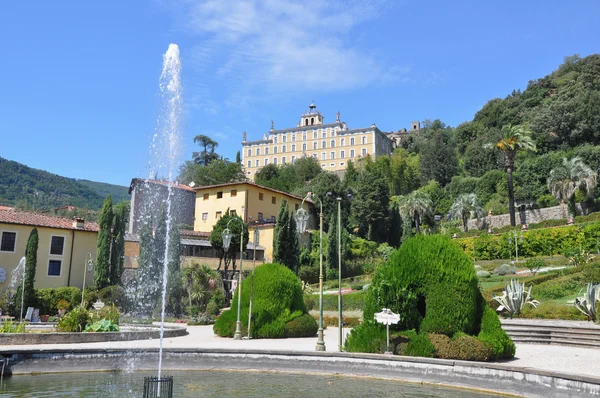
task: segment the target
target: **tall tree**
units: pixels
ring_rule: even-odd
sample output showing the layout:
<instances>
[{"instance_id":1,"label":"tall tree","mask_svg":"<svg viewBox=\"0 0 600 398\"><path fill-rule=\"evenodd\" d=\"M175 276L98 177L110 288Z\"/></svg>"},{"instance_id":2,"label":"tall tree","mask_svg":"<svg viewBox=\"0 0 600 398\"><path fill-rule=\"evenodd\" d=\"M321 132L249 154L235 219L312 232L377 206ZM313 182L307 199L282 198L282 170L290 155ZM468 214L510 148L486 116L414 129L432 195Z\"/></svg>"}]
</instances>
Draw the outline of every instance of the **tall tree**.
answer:
<instances>
[{"instance_id":1,"label":"tall tree","mask_svg":"<svg viewBox=\"0 0 600 398\"><path fill-rule=\"evenodd\" d=\"M285 265L297 274L299 261L299 247L296 223L294 215L289 213L287 201L282 200L279 210L274 232L273 247L273 257L275 262Z\"/></svg>"},{"instance_id":2,"label":"tall tree","mask_svg":"<svg viewBox=\"0 0 600 398\"><path fill-rule=\"evenodd\" d=\"M509 208L511 227L516 225L514 201L513 174L515 163L515 158L518 151L527 150L536 151L536 146L531 137L531 132L521 125L513 125L507 124L502 129L502 138L494 146L504 154L504 165L507 172L508 180L508 186ZM490 144L486 144L486 147L490 147Z\"/></svg>"},{"instance_id":3,"label":"tall tree","mask_svg":"<svg viewBox=\"0 0 600 398\"><path fill-rule=\"evenodd\" d=\"M409 215L412 220L414 221L417 234L419 234L421 221L424 217L431 214L433 208L433 204L430 198L426 193L416 190L405 196L398 198L399 209L401 213L405 213Z\"/></svg>"},{"instance_id":4,"label":"tall tree","mask_svg":"<svg viewBox=\"0 0 600 398\"><path fill-rule=\"evenodd\" d=\"M433 131L433 136L422 145L420 156L420 172L422 183L425 184L432 179L438 181L442 187L447 185L458 171L458 161L456 151L451 142L448 132L444 130Z\"/></svg>"},{"instance_id":5,"label":"tall tree","mask_svg":"<svg viewBox=\"0 0 600 398\"><path fill-rule=\"evenodd\" d=\"M113 285L122 284L121 278L124 270L124 258L125 238L126 226L129 209L129 202L122 202L115 206L112 231L112 239L111 254L110 258L111 262L110 269L110 284Z\"/></svg>"},{"instance_id":6,"label":"tall tree","mask_svg":"<svg viewBox=\"0 0 600 398\"><path fill-rule=\"evenodd\" d=\"M110 285L110 257L111 253L112 231L113 218L112 201L111 195L107 195L100 213L98 224L99 228L97 242L97 254L94 277L94 281L97 288L101 289Z\"/></svg>"},{"instance_id":7,"label":"tall tree","mask_svg":"<svg viewBox=\"0 0 600 398\"><path fill-rule=\"evenodd\" d=\"M228 207L225 213L217 222L213 227L210 236L210 241L211 245L216 252L219 259L219 264L218 269L221 269L221 266L224 265L224 270L228 272L229 265L233 265L233 272L236 268L236 255L238 255L240 250L240 239L242 224L243 223L243 251L245 252L249 238L248 229L248 224L243 222L241 217L231 214ZM222 233L227 228L229 228L233 236L232 237L229 249L226 252L223 246ZM236 221L229 223L233 218ZM228 223L230 227L226 227Z\"/></svg>"},{"instance_id":8,"label":"tall tree","mask_svg":"<svg viewBox=\"0 0 600 398\"><path fill-rule=\"evenodd\" d=\"M462 220L464 231L468 231L468 221L471 216L475 216L478 220L483 214L483 210L476 195L474 193L464 194L457 197L450 209L450 213L451 217Z\"/></svg>"},{"instance_id":9,"label":"tall tree","mask_svg":"<svg viewBox=\"0 0 600 398\"><path fill-rule=\"evenodd\" d=\"M338 278L339 271L338 240L338 236L337 213L332 213L330 219L330 225L329 230L327 235L327 239L326 266L326 276L328 280L334 280Z\"/></svg>"},{"instance_id":10,"label":"tall tree","mask_svg":"<svg viewBox=\"0 0 600 398\"><path fill-rule=\"evenodd\" d=\"M572 215L576 215L575 193L578 189L582 189L588 197L592 194L597 184L597 174L577 156L569 160L564 157L561 165L551 170L547 182L548 188L552 194L557 200L569 203L570 211Z\"/></svg>"},{"instance_id":11,"label":"tall tree","mask_svg":"<svg viewBox=\"0 0 600 398\"><path fill-rule=\"evenodd\" d=\"M36 300L34 287L37 262L37 254L39 243L39 237L37 228L33 228L28 239L25 256L26 258L26 266L24 288L24 295L23 300L24 304L24 308L34 305ZM18 306L22 303L18 302Z\"/></svg>"},{"instance_id":12,"label":"tall tree","mask_svg":"<svg viewBox=\"0 0 600 398\"><path fill-rule=\"evenodd\" d=\"M351 211L353 222L358 227L358 233L361 237L381 243L387 241L387 234L389 222L389 187L384 175L376 168L363 170L359 176L356 187L356 194L351 203Z\"/></svg>"},{"instance_id":13,"label":"tall tree","mask_svg":"<svg viewBox=\"0 0 600 398\"><path fill-rule=\"evenodd\" d=\"M236 157L235 162L239 164L241 164L241 155L240 151L237 151L236 153Z\"/></svg>"},{"instance_id":14,"label":"tall tree","mask_svg":"<svg viewBox=\"0 0 600 398\"><path fill-rule=\"evenodd\" d=\"M357 169L352 160L348 160L345 173L344 172L343 183L346 189L351 190L355 188L358 180L359 173Z\"/></svg>"},{"instance_id":15,"label":"tall tree","mask_svg":"<svg viewBox=\"0 0 600 398\"><path fill-rule=\"evenodd\" d=\"M207 166L200 164L196 164L190 161L186 161L180 168L180 173L178 178L181 183L186 184L193 182L198 186L205 186L233 182L246 181L247 179L240 163L231 162L219 158L210 162Z\"/></svg>"},{"instance_id":16,"label":"tall tree","mask_svg":"<svg viewBox=\"0 0 600 398\"><path fill-rule=\"evenodd\" d=\"M394 200L390 207L390 225L387 242L390 246L398 248L401 242L402 232L402 222L398 205Z\"/></svg>"},{"instance_id":17,"label":"tall tree","mask_svg":"<svg viewBox=\"0 0 600 398\"><path fill-rule=\"evenodd\" d=\"M218 154L214 153L219 144L214 140L207 136L202 134L194 137L194 143L198 143L202 148L202 152L193 152L192 156L195 164L199 164L205 166L209 165L213 161L219 158Z\"/></svg>"}]
</instances>

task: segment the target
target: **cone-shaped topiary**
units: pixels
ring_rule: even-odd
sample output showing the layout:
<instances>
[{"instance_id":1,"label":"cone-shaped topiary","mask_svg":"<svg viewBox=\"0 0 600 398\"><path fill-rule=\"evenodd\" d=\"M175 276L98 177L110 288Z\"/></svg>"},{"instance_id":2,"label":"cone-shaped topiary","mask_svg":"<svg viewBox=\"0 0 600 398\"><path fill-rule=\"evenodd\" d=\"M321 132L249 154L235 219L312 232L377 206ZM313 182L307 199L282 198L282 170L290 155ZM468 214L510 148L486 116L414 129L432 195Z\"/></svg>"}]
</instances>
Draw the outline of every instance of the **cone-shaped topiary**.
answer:
<instances>
[{"instance_id":1,"label":"cone-shaped topiary","mask_svg":"<svg viewBox=\"0 0 600 398\"><path fill-rule=\"evenodd\" d=\"M313 318L308 315L303 299L301 285L296 275L288 268L279 264L265 264L256 268L254 279L254 290L251 334L252 338L273 338L315 336L318 326ZM235 331L237 316L238 290L236 290L231 305L231 309L221 314L214 326L214 332L221 337L232 337ZM245 336L248 330L248 316L251 288L251 275L242 282L241 313L240 320L242 324L242 331Z\"/></svg>"}]
</instances>

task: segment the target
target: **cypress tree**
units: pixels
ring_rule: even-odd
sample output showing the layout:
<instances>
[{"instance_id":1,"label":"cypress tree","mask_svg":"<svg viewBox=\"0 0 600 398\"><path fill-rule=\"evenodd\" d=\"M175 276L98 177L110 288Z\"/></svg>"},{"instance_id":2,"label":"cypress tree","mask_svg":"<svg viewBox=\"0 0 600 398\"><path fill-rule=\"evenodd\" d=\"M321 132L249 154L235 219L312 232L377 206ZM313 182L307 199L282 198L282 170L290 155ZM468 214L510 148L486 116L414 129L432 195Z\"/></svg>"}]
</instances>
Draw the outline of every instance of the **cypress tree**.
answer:
<instances>
[{"instance_id":1,"label":"cypress tree","mask_svg":"<svg viewBox=\"0 0 600 398\"><path fill-rule=\"evenodd\" d=\"M113 225L113 229L111 250L110 281L111 285L121 285L121 279L124 268L124 257L125 237L125 233L127 213L127 203L121 203L115 207Z\"/></svg>"},{"instance_id":2,"label":"cypress tree","mask_svg":"<svg viewBox=\"0 0 600 398\"><path fill-rule=\"evenodd\" d=\"M326 269L327 267L326 274L328 280L339 278L338 277L339 272L338 255L338 234L337 215L333 213L331 216L329 229L327 237L328 247L327 245Z\"/></svg>"},{"instance_id":3,"label":"cypress tree","mask_svg":"<svg viewBox=\"0 0 600 398\"><path fill-rule=\"evenodd\" d=\"M26 250L26 265L24 289L24 296L23 300L25 308L35 305L35 293L34 286L37 261L37 254L39 243L39 237L37 228L33 228L28 239ZM20 301L16 304L20 306L21 302Z\"/></svg>"},{"instance_id":4,"label":"cypress tree","mask_svg":"<svg viewBox=\"0 0 600 398\"><path fill-rule=\"evenodd\" d=\"M110 260L112 236L112 231L111 233L113 219L112 204L112 200L111 195L108 195L103 204L98 222L99 228L97 242L97 256L94 277L94 281L97 288L101 289L110 285Z\"/></svg>"},{"instance_id":5,"label":"cypress tree","mask_svg":"<svg viewBox=\"0 0 600 398\"><path fill-rule=\"evenodd\" d=\"M288 243L289 215L287 201L282 200L279 210L274 231L273 252L273 259L275 263L285 264L286 260L286 253L288 249L287 245Z\"/></svg>"},{"instance_id":6,"label":"cypress tree","mask_svg":"<svg viewBox=\"0 0 600 398\"><path fill-rule=\"evenodd\" d=\"M291 269L294 273L298 274L299 254L299 243L298 238L296 221L294 216L290 214L289 219L289 225L287 237L288 241L287 258L286 266Z\"/></svg>"},{"instance_id":7,"label":"cypress tree","mask_svg":"<svg viewBox=\"0 0 600 398\"><path fill-rule=\"evenodd\" d=\"M402 235L402 229L403 227L398 205L395 201L391 206L390 211L390 227L388 237L388 244L393 247L397 248L400 244Z\"/></svg>"},{"instance_id":8,"label":"cypress tree","mask_svg":"<svg viewBox=\"0 0 600 398\"><path fill-rule=\"evenodd\" d=\"M169 236L169 243L168 262L167 299L167 311L173 315L178 316L183 312L182 301L184 291L180 273L180 257L181 253L180 236L180 230L176 227L172 227Z\"/></svg>"}]
</instances>

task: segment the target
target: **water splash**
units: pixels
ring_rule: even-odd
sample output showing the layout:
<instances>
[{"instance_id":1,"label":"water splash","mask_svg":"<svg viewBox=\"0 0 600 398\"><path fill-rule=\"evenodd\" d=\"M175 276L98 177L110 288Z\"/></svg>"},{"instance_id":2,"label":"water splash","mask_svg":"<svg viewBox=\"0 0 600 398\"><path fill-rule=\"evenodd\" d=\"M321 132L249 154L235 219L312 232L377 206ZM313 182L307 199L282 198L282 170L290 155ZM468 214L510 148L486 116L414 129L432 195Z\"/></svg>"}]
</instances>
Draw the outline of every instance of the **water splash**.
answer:
<instances>
[{"instance_id":1,"label":"water splash","mask_svg":"<svg viewBox=\"0 0 600 398\"><path fill-rule=\"evenodd\" d=\"M163 343L167 285L168 279L169 245L172 220L172 201L174 174L179 154L180 144L180 120L182 109L181 64L178 45L171 43L163 57L163 67L159 84L163 105L162 116L159 120L159 126L153 138L153 149L155 156L152 163L151 173L155 176L159 174L165 176L168 190L166 205L166 241L163 258L161 322L158 367L158 379L161 376Z\"/></svg>"}]
</instances>

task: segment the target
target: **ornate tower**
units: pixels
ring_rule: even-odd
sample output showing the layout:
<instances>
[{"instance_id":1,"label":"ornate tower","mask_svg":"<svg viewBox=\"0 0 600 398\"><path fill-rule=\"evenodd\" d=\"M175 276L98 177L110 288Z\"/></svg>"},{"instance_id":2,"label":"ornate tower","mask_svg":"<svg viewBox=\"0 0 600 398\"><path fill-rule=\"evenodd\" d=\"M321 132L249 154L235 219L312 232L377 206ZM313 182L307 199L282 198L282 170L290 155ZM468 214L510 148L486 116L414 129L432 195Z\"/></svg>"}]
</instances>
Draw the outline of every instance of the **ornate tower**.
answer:
<instances>
[{"instance_id":1,"label":"ornate tower","mask_svg":"<svg viewBox=\"0 0 600 398\"><path fill-rule=\"evenodd\" d=\"M308 111L302 114L299 127L302 126L320 125L323 124L323 117L320 113L316 108L314 101L310 105Z\"/></svg>"}]
</instances>

